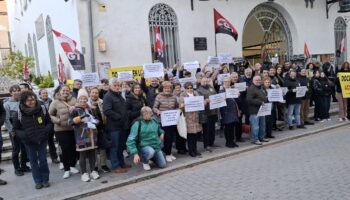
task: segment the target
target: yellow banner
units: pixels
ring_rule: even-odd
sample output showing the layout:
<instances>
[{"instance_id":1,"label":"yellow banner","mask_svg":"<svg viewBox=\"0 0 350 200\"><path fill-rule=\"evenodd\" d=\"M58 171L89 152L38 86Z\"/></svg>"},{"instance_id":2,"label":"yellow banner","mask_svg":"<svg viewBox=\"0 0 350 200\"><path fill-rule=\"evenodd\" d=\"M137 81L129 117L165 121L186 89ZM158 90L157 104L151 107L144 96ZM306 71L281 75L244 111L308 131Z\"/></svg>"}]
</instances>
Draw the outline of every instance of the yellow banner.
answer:
<instances>
[{"instance_id":1,"label":"yellow banner","mask_svg":"<svg viewBox=\"0 0 350 200\"><path fill-rule=\"evenodd\" d=\"M115 77L116 77L117 72L130 71L134 72L133 73L134 80L139 80L137 81L141 80L141 73L143 69L143 66L127 66L123 67L114 67L109 69L109 76L110 78Z\"/></svg>"},{"instance_id":2,"label":"yellow banner","mask_svg":"<svg viewBox=\"0 0 350 200\"><path fill-rule=\"evenodd\" d=\"M340 81L342 92L343 98L350 98L350 73L338 73L338 76Z\"/></svg>"}]
</instances>

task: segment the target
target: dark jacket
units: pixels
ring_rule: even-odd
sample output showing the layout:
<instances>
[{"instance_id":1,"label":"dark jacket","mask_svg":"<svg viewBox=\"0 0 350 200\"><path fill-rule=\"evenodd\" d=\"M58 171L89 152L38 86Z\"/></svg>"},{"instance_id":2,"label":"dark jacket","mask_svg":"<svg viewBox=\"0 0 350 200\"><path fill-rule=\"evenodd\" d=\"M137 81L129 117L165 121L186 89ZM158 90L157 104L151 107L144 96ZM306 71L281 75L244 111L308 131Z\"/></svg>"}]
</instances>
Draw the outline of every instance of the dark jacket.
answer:
<instances>
[{"instance_id":1,"label":"dark jacket","mask_svg":"<svg viewBox=\"0 0 350 200\"><path fill-rule=\"evenodd\" d=\"M227 106L223 107L220 108L220 112L222 119L222 123L225 124L229 124L234 122L238 122L239 120L239 112L238 105L235 100L236 99L230 98L226 98L226 102ZM219 93L225 93L225 88L219 91Z\"/></svg>"},{"instance_id":2,"label":"dark jacket","mask_svg":"<svg viewBox=\"0 0 350 200\"><path fill-rule=\"evenodd\" d=\"M14 121L13 125L16 135L20 138L23 143L42 143L48 139L48 134L52 128L53 125L50 119L50 117L45 107L37 101L35 108L29 108L21 104L19 107L19 111L18 118Z\"/></svg>"},{"instance_id":3,"label":"dark jacket","mask_svg":"<svg viewBox=\"0 0 350 200\"><path fill-rule=\"evenodd\" d=\"M72 93L72 97L77 98L78 93L79 89L75 88L73 88Z\"/></svg>"},{"instance_id":4,"label":"dark jacket","mask_svg":"<svg viewBox=\"0 0 350 200\"><path fill-rule=\"evenodd\" d=\"M125 99L123 98L120 92L114 92L110 90L104 97L103 102L103 112L107 118L107 122L105 126L106 130L109 131L126 130L128 127L128 119Z\"/></svg>"},{"instance_id":5,"label":"dark jacket","mask_svg":"<svg viewBox=\"0 0 350 200\"><path fill-rule=\"evenodd\" d=\"M298 80L296 79L292 79L289 77L287 77L284 84L284 87L287 87L288 89L286 96L286 103L287 105L296 104L301 104L301 98L296 98L296 92L293 92L296 88L301 86Z\"/></svg>"},{"instance_id":6,"label":"dark jacket","mask_svg":"<svg viewBox=\"0 0 350 200\"><path fill-rule=\"evenodd\" d=\"M4 123L6 115L6 112L3 105L3 100L0 100L0 128Z\"/></svg>"},{"instance_id":7,"label":"dark jacket","mask_svg":"<svg viewBox=\"0 0 350 200\"><path fill-rule=\"evenodd\" d=\"M300 76L302 75L298 76L297 80L299 81L300 85L301 86L305 86L309 89L308 90L305 95L305 96L300 99L304 100L309 99L311 98L311 94L312 90L311 92L310 82L309 78L306 76Z\"/></svg>"},{"instance_id":8,"label":"dark jacket","mask_svg":"<svg viewBox=\"0 0 350 200\"><path fill-rule=\"evenodd\" d=\"M267 97L264 92L262 88L262 86L258 87L253 84L247 89L246 103L247 105L247 110L248 114L252 115L256 115L258 112L260 107L263 103L267 102Z\"/></svg>"},{"instance_id":9,"label":"dark jacket","mask_svg":"<svg viewBox=\"0 0 350 200\"><path fill-rule=\"evenodd\" d=\"M146 86L146 82L144 78L141 78L141 86L142 90L146 93L146 97L149 104L151 108L152 107L153 107L156 96L161 92L159 84L156 88L150 85L149 87Z\"/></svg>"},{"instance_id":10,"label":"dark jacket","mask_svg":"<svg viewBox=\"0 0 350 200\"><path fill-rule=\"evenodd\" d=\"M145 106L148 106L148 103L145 97L142 95L139 97L132 93L129 93L126 97L126 105L129 118L129 127L131 127L131 125L135 119L137 119L141 114L141 108Z\"/></svg>"},{"instance_id":11,"label":"dark jacket","mask_svg":"<svg viewBox=\"0 0 350 200\"><path fill-rule=\"evenodd\" d=\"M313 94L317 96L325 95L323 94L323 90L320 80L320 78L316 78L316 77L312 79L312 84Z\"/></svg>"},{"instance_id":12,"label":"dark jacket","mask_svg":"<svg viewBox=\"0 0 350 200\"><path fill-rule=\"evenodd\" d=\"M324 97L325 96L330 96L332 93L332 88L334 85L328 78L324 77L325 78L321 78L319 79L322 87Z\"/></svg>"}]
</instances>

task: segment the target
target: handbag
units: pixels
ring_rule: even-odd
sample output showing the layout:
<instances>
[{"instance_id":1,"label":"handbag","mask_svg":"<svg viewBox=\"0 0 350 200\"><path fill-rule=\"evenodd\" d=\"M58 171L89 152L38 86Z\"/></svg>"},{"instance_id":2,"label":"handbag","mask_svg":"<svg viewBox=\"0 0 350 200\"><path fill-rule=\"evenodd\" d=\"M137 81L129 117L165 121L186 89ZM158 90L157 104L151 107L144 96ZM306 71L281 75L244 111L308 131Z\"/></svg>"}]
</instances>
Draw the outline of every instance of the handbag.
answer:
<instances>
[{"instance_id":1,"label":"handbag","mask_svg":"<svg viewBox=\"0 0 350 200\"><path fill-rule=\"evenodd\" d=\"M183 112L180 112L177 125L177 129L179 134L182 138L187 139L187 129L186 120L184 115Z\"/></svg>"},{"instance_id":2,"label":"handbag","mask_svg":"<svg viewBox=\"0 0 350 200\"><path fill-rule=\"evenodd\" d=\"M242 127L242 132L248 134L250 134L251 130L251 126L247 124L242 124L241 129Z\"/></svg>"}]
</instances>

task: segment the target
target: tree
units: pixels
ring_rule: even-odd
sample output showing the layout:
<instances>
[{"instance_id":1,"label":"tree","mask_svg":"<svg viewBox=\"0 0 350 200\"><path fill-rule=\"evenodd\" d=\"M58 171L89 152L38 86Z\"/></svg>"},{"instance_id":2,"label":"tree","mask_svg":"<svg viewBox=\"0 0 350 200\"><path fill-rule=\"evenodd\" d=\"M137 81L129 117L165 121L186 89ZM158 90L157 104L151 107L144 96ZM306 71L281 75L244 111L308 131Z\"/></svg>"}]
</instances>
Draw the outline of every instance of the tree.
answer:
<instances>
[{"instance_id":1,"label":"tree","mask_svg":"<svg viewBox=\"0 0 350 200\"><path fill-rule=\"evenodd\" d=\"M0 67L0 73L3 75L8 76L12 78L22 80L24 76L23 71L24 65L27 64L30 72L30 69L34 68L35 64L34 63L34 59L31 57L27 57L22 54L22 52L18 51L16 52L11 52L11 54L7 57L6 64L2 67Z\"/></svg>"}]
</instances>

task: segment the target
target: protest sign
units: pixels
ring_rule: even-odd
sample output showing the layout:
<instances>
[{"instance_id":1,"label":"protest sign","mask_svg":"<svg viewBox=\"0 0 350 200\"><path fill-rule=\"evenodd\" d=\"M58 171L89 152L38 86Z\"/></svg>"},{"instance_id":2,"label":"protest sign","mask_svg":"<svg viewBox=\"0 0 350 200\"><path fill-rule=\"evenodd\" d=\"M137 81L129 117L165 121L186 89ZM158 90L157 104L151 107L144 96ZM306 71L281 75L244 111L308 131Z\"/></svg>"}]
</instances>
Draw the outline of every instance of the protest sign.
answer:
<instances>
[{"instance_id":1,"label":"protest sign","mask_svg":"<svg viewBox=\"0 0 350 200\"><path fill-rule=\"evenodd\" d=\"M218 84L218 85L222 85L223 83L224 78L226 77L230 77L230 74L228 73L224 73L226 74L218 74L217 78Z\"/></svg>"},{"instance_id":2,"label":"protest sign","mask_svg":"<svg viewBox=\"0 0 350 200\"><path fill-rule=\"evenodd\" d=\"M116 77L117 77L119 71L120 72L127 71L131 71L133 72L133 76L135 80L139 80L141 79L141 75L143 68L143 66L125 66L123 67L114 67L110 69L109 70L109 78Z\"/></svg>"},{"instance_id":3,"label":"protest sign","mask_svg":"<svg viewBox=\"0 0 350 200\"><path fill-rule=\"evenodd\" d=\"M99 62L101 63L97 63L98 67L99 77L101 79L109 79L108 73L111 67L111 66L110 62Z\"/></svg>"},{"instance_id":4,"label":"protest sign","mask_svg":"<svg viewBox=\"0 0 350 200\"><path fill-rule=\"evenodd\" d=\"M247 86L246 82L242 82L240 83L236 83L234 84L234 88L238 89L240 92L245 91L246 91L247 87Z\"/></svg>"},{"instance_id":5,"label":"protest sign","mask_svg":"<svg viewBox=\"0 0 350 200\"><path fill-rule=\"evenodd\" d=\"M296 87L296 98L299 98L304 97L307 91L308 90L306 86L302 86L300 87Z\"/></svg>"},{"instance_id":6,"label":"protest sign","mask_svg":"<svg viewBox=\"0 0 350 200\"><path fill-rule=\"evenodd\" d=\"M264 116L271 115L272 105L272 103L263 103L260 107L258 112L257 114L258 118L260 116Z\"/></svg>"},{"instance_id":7,"label":"protest sign","mask_svg":"<svg viewBox=\"0 0 350 200\"><path fill-rule=\"evenodd\" d=\"M197 81L195 77L188 77L186 78L182 78L178 79L180 84L181 84L182 88L184 88L184 84L187 82L191 82L193 85L195 89L196 87Z\"/></svg>"},{"instance_id":8,"label":"protest sign","mask_svg":"<svg viewBox=\"0 0 350 200\"><path fill-rule=\"evenodd\" d=\"M208 58L208 67L210 67L214 69L216 69L220 67L220 62L218 57L210 56Z\"/></svg>"},{"instance_id":9,"label":"protest sign","mask_svg":"<svg viewBox=\"0 0 350 200\"><path fill-rule=\"evenodd\" d=\"M342 73L338 73L338 77L340 82L342 94L343 98L350 98L350 73L346 73L340 72Z\"/></svg>"},{"instance_id":10,"label":"protest sign","mask_svg":"<svg viewBox=\"0 0 350 200\"><path fill-rule=\"evenodd\" d=\"M147 78L159 78L164 76L164 70L163 63L151 63L149 64L145 64L143 65L144 77Z\"/></svg>"},{"instance_id":11,"label":"protest sign","mask_svg":"<svg viewBox=\"0 0 350 200\"><path fill-rule=\"evenodd\" d=\"M177 125L178 119L180 112L179 110L170 110L166 111L161 111L161 123L163 127Z\"/></svg>"},{"instance_id":12,"label":"protest sign","mask_svg":"<svg viewBox=\"0 0 350 200\"><path fill-rule=\"evenodd\" d=\"M97 72L92 72L94 73L86 73L81 75L81 79L83 83L83 87L85 87L96 86L100 84L100 81L99 76Z\"/></svg>"},{"instance_id":13,"label":"protest sign","mask_svg":"<svg viewBox=\"0 0 350 200\"><path fill-rule=\"evenodd\" d=\"M188 71L193 70L197 70L200 66L199 67L199 62L197 61L193 61L195 62L187 62L182 65L184 65L184 69Z\"/></svg>"},{"instance_id":14,"label":"protest sign","mask_svg":"<svg viewBox=\"0 0 350 200\"><path fill-rule=\"evenodd\" d=\"M204 97L202 96L194 96L192 97L186 97L184 98L185 112L191 112L200 111L204 110Z\"/></svg>"},{"instance_id":15,"label":"protest sign","mask_svg":"<svg viewBox=\"0 0 350 200\"><path fill-rule=\"evenodd\" d=\"M219 60L221 64L225 63L230 64L228 63L232 63L232 59L233 57L231 53L219 53L218 56Z\"/></svg>"},{"instance_id":16,"label":"protest sign","mask_svg":"<svg viewBox=\"0 0 350 200\"><path fill-rule=\"evenodd\" d=\"M283 100L283 90L280 88L276 89L269 89L267 90L268 94L268 98L269 102L282 102Z\"/></svg>"},{"instance_id":17,"label":"protest sign","mask_svg":"<svg viewBox=\"0 0 350 200\"><path fill-rule=\"evenodd\" d=\"M123 72L118 72L117 75L118 80L123 81L133 81L133 72L131 71L121 71Z\"/></svg>"},{"instance_id":18,"label":"protest sign","mask_svg":"<svg viewBox=\"0 0 350 200\"><path fill-rule=\"evenodd\" d=\"M210 104L210 109L215 109L220 108L226 106L227 106L226 101L226 95L225 93L222 93L218 94L209 96Z\"/></svg>"},{"instance_id":19,"label":"protest sign","mask_svg":"<svg viewBox=\"0 0 350 200\"><path fill-rule=\"evenodd\" d=\"M225 89L226 94L226 98L237 98L239 97L239 93L240 93L238 89L234 88L227 88L229 89Z\"/></svg>"}]
</instances>

